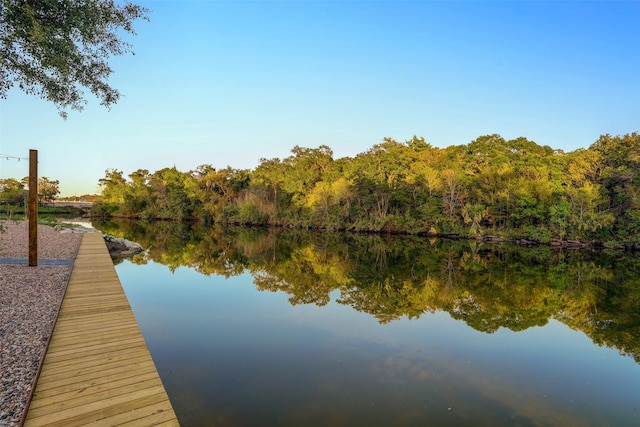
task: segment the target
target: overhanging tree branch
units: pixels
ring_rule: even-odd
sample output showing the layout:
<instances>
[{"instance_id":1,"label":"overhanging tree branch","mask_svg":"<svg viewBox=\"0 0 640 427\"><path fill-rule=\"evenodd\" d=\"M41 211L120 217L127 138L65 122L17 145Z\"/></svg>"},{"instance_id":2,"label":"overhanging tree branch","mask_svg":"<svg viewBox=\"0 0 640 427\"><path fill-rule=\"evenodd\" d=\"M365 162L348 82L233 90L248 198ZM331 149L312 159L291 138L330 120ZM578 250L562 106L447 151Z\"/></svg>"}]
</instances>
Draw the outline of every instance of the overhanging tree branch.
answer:
<instances>
[{"instance_id":1,"label":"overhanging tree branch","mask_svg":"<svg viewBox=\"0 0 640 427\"><path fill-rule=\"evenodd\" d=\"M132 23L138 19L148 20L148 9L125 1L118 5L112 0L0 0L0 97L6 99L9 90L15 85L28 94L36 95L55 104L61 116L66 118L68 109L81 111L86 103L83 88L88 89L100 100L100 104L108 108L119 100L120 92L109 85L107 80L113 71L106 61L111 57L133 52L130 44L119 37L123 31L135 36Z\"/></svg>"}]
</instances>

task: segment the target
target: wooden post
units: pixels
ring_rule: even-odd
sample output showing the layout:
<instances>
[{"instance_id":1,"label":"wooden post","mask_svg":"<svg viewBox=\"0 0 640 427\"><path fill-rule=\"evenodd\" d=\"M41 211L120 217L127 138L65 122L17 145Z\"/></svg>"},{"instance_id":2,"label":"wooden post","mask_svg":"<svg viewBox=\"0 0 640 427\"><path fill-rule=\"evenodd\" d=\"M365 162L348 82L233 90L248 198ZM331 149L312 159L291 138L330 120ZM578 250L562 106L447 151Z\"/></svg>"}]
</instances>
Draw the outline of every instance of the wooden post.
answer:
<instances>
[{"instance_id":1,"label":"wooden post","mask_svg":"<svg viewBox=\"0 0 640 427\"><path fill-rule=\"evenodd\" d=\"M38 193L37 189L38 185L38 167L37 150L31 149L29 157L29 181L28 204L28 238L29 242L28 259L28 266L37 266L38 262L38 240L37 236L38 218Z\"/></svg>"}]
</instances>

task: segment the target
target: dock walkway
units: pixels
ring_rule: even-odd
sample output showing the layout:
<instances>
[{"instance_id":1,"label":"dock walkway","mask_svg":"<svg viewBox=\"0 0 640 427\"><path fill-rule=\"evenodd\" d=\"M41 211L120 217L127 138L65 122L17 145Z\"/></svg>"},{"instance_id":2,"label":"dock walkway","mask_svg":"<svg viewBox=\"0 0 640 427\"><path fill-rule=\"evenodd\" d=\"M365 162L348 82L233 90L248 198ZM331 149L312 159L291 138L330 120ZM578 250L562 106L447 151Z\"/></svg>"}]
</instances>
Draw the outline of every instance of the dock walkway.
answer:
<instances>
[{"instance_id":1,"label":"dock walkway","mask_svg":"<svg viewBox=\"0 0 640 427\"><path fill-rule=\"evenodd\" d=\"M24 423L26 427L45 426L77 426L86 425L180 426L143 338L100 233L87 233L83 237L54 330Z\"/></svg>"}]
</instances>

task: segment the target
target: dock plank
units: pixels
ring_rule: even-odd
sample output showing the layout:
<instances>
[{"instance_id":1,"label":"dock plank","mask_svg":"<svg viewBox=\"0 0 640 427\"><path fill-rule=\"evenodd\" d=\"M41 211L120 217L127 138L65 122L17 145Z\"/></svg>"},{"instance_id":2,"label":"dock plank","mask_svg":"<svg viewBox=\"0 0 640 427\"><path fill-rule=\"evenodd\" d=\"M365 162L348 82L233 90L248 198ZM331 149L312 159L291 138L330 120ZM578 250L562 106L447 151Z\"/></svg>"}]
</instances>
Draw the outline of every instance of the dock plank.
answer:
<instances>
[{"instance_id":1,"label":"dock plank","mask_svg":"<svg viewBox=\"0 0 640 427\"><path fill-rule=\"evenodd\" d=\"M24 423L26 427L48 426L117 425L149 426L154 425L179 426L176 416L143 338L100 233L90 233L84 235L71 275L68 286Z\"/></svg>"}]
</instances>

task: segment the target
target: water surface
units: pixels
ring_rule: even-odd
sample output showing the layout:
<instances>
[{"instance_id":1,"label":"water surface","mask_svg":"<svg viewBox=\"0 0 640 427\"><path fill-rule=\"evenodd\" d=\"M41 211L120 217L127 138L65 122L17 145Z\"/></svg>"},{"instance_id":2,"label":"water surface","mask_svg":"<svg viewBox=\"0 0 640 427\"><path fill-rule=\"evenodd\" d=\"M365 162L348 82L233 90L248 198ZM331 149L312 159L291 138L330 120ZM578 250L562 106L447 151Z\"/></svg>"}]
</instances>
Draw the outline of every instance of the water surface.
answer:
<instances>
[{"instance_id":1,"label":"water surface","mask_svg":"<svg viewBox=\"0 0 640 427\"><path fill-rule=\"evenodd\" d=\"M640 296L637 260L616 254L559 251L413 239L236 229L220 230L169 224L128 223L100 225L151 248L147 254L117 265L117 271L179 419L184 426L445 426L640 425Z\"/></svg>"}]
</instances>

